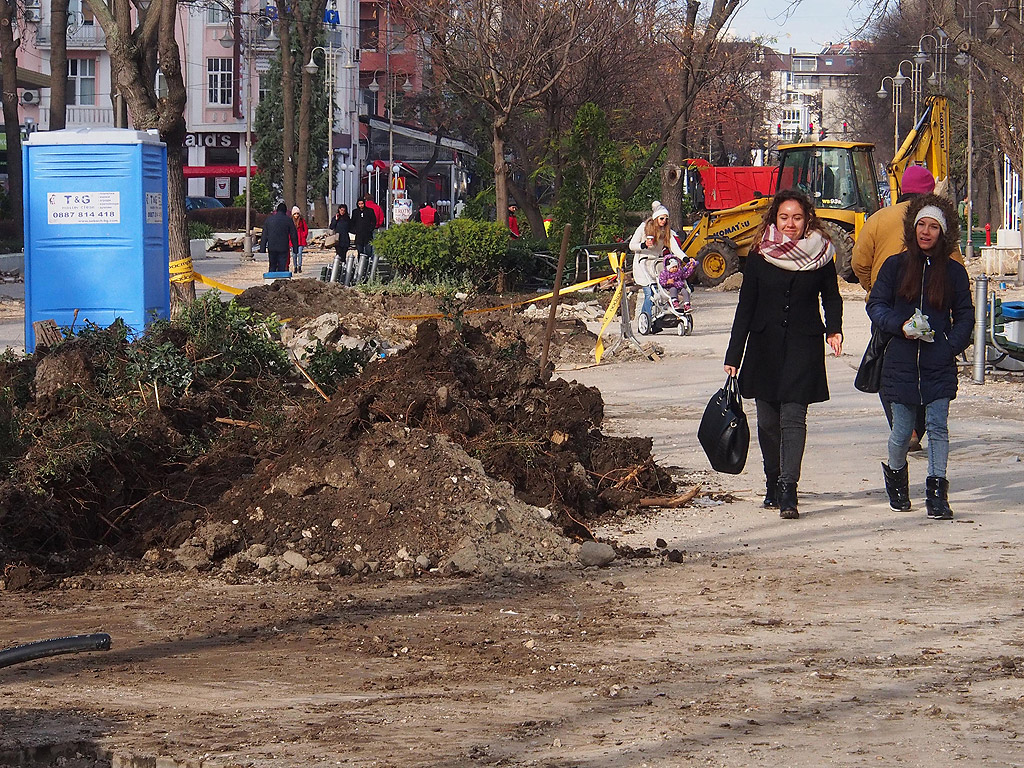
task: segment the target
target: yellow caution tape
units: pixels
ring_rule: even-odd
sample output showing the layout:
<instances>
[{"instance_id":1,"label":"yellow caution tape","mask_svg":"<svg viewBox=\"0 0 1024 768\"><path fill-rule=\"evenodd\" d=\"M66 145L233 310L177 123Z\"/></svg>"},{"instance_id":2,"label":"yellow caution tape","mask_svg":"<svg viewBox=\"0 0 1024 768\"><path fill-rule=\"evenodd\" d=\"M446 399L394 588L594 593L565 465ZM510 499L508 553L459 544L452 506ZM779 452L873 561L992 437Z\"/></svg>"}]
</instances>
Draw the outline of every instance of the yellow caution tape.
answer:
<instances>
[{"instance_id":1,"label":"yellow caution tape","mask_svg":"<svg viewBox=\"0 0 1024 768\"><path fill-rule=\"evenodd\" d=\"M169 266L170 278L170 282L188 282L192 280L193 266L191 256L171 262Z\"/></svg>"},{"instance_id":2,"label":"yellow caution tape","mask_svg":"<svg viewBox=\"0 0 1024 768\"><path fill-rule=\"evenodd\" d=\"M599 364L604 353L603 335L608 326L618 313L619 306L621 301L623 286L622 274L618 271L616 288L608 308L602 320L601 328L598 334L597 341L594 352L595 358L595 362Z\"/></svg>"},{"instance_id":3,"label":"yellow caution tape","mask_svg":"<svg viewBox=\"0 0 1024 768\"><path fill-rule=\"evenodd\" d=\"M465 315L477 314L503 310L525 305L545 300L554 297L554 291L522 301L492 307L473 309L465 311ZM584 288L612 279L616 279L616 275L605 275L564 288L560 290L559 296L578 291ZM446 316L441 313L433 313L418 315L405 315L391 316L396 320L413 320L440 319Z\"/></svg>"},{"instance_id":4,"label":"yellow caution tape","mask_svg":"<svg viewBox=\"0 0 1024 768\"><path fill-rule=\"evenodd\" d=\"M220 291L234 295L239 295L243 293L243 289L232 287L214 280L196 272L192 272L190 277Z\"/></svg>"}]
</instances>

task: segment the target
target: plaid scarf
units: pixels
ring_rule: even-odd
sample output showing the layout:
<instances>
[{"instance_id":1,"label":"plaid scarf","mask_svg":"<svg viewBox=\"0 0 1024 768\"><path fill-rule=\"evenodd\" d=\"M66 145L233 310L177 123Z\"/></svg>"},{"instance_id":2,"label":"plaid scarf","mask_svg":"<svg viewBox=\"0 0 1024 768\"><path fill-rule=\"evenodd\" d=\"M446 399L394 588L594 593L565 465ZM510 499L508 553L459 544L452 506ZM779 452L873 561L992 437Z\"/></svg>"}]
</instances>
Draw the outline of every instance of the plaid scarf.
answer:
<instances>
[{"instance_id":1,"label":"plaid scarf","mask_svg":"<svg viewBox=\"0 0 1024 768\"><path fill-rule=\"evenodd\" d=\"M773 224L768 226L758 247L758 252L770 263L787 271L813 271L822 267L835 258L835 249L831 242L820 232L814 230L799 240L792 240L781 232Z\"/></svg>"}]
</instances>

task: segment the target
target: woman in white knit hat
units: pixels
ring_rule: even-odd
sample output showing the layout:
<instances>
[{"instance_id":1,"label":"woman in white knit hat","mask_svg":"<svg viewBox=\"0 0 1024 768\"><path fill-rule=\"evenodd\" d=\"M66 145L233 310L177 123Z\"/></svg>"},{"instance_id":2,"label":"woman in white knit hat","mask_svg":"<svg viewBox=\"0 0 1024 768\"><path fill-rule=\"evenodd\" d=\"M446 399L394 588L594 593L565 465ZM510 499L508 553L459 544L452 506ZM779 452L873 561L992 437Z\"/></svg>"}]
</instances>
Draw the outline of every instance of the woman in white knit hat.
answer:
<instances>
[{"instance_id":1,"label":"woman in white knit hat","mask_svg":"<svg viewBox=\"0 0 1024 768\"><path fill-rule=\"evenodd\" d=\"M638 226L629 242L629 250L633 253L632 272L635 283L643 288L644 299L641 311L650 317L654 287L660 271L663 256L669 253L678 257L681 262L686 262L686 256L678 244L676 232L672 230L669 224L669 210L657 200L652 203L652 216Z\"/></svg>"},{"instance_id":2,"label":"woman in white knit hat","mask_svg":"<svg viewBox=\"0 0 1024 768\"><path fill-rule=\"evenodd\" d=\"M867 311L874 325L892 336L884 353L880 395L892 403L893 418L888 444L888 463L883 463L883 476L892 511L906 511L911 509L907 455L918 407L924 406L928 449L928 474L926 480L926 506L928 518L946 520L954 517L948 501L947 463L949 450L948 415L950 401L956 397L958 382L956 356L969 345L974 322L974 311L969 277L963 265L950 258L959 243L959 222L952 202L936 195L923 195L912 202L904 217L905 252L887 259L879 271L868 300Z\"/></svg>"},{"instance_id":3,"label":"woman in white knit hat","mask_svg":"<svg viewBox=\"0 0 1024 768\"><path fill-rule=\"evenodd\" d=\"M302 263L303 253L308 243L308 235L309 227L299 207L294 205L291 210L291 215L296 228L298 238L298 242L292 244L295 251L295 273L302 273Z\"/></svg>"}]
</instances>

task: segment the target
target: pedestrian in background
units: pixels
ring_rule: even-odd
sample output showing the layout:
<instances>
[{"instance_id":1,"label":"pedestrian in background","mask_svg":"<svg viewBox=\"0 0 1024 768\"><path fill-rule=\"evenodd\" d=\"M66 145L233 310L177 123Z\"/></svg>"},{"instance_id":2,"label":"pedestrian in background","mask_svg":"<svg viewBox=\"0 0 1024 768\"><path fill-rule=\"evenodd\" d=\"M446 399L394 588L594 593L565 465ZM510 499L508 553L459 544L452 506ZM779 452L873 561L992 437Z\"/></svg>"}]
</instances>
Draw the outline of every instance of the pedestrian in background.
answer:
<instances>
[{"instance_id":1,"label":"pedestrian in background","mask_svg":"<svg viewBox=\"0 0 1024 768\"><path fill-rule=\"evenodd\" d=\"M517 216L518 209L516 204L513 203L508 205L507 224L513 239L518 239L520 236L520 231Z\"/></svg>"},{"instance_id":2,"label":"pedestrian in background","mask_svg":"<svg viewBox=\"0 0 1024 768\"><path fill-rule=\"evenodd\" d=\"M296 248L294 243L292 244L295 252L295 273L302 273L302 260L303 252L308 243L308 237L309 227L298 206L293 206L291 210L291 215L296 228L298 239Z\"/></svg>"},{"instance_id":3,"label":"pedestrian in background","mask_svg":"<svg viewBox=\"0 0 1024 768\"><path fill-rule=\"evenodd\" d=\"M352 245L350 234L350 218L347 206L341 203L338 207L335 215L330 222L329 229L338 236L335 246L336 253L343 256Z\"/></svg>"},{"instance_id":4,"label":"pedestrian in background","mask_svg":"<svg viewBox=\"0 0 1024 768\"><path fill-rule=\"evenodd\" d=\"M630 239L629 248L633 254L632 269L633 280L637 285L642 287L644 296L641 312L651 316L654 285L657 281L662 265L663 256L670 254L676 256L681 265L688 260L679 245L676 233L669 225L669 211L660 201L654 200L652 204L652 215L638 226Z\"/></svg>"},{"instance_id":5,"label":"pedestrian in background","mask_svg":"<svg viewBox=\"0 0 1024 768\"><path fill-rule=\"evenodd\" d=\"M904 218L905 252L887 260L879 271L866 308L874 325L892 336L884 355L880 392L892 405L892 422L888 445L888 462L881 466L891 510L904 511L911 509L907 456L918 407L924 406L928 441L928 474L926 480L926 506L928 518L948 520L954 517L948 501L947 465L949 448L948 429L948 406L957 393L956 356L970 344L974 318L970 283L965 267L951 258L960 236L956 210L950 201L935 195L925 195L911 202ZM918 309L926 318L930 334L910 322Z\"/></svg>"},{"instance_id":6,"label":"pedestrian in background","mask_svg":"<svg viewBox=\"0 0 1024 768\"><path fill-rule=\"evenodd\" d=\"M368 199L364 197L357 200L356 208L351 215L350 228L355 236L355 246L359 253L368 253L375 230L378 226L376 214L368 205Z\"/></svg>"},{"instance_id":7,"label":"pedestrian in background","mask_svg":"<svg viewBox=\"0 0 1024 768\"><path fill-rule=\"evenodd\" d=\"M837 357L842 351L842 306L834 260L835 250L818 221L810 198L797 189L778 192L755 236L755 244L748 255L724 367L728 375L738 375L742 396L755 399L758 441L762 452L766 483L765 508L778 507L783 520L799 518L797 490L806 439L806 417L808 404L829 400L825 363L825 342Z\"/></svg>"},{"instance_id":8,"label":"pedestrian in background","mask_svg":"<svg viewBox=\"0 0 1024 768\"><path fill-rule=\"evenodd\" d=\"M269 272L287 272L289 248L295 249L299 240L297 231L292 218L288 215L286 204L282 202L277 205L275 212L270 215L265 222L261 234L259 252L268 252Z\"/></svg>"},{"instance_id":9,"label":"pedestrian in background","mask_svg":"<svg viewBox=\"0 0 1024 768\"><path fill-rule=\"evenodd\" d=\"M418 211L418 218L420 222L426 226L434 226L437 222L437 209L433 207L428 200Z\"/></svg>"}]
</instances>

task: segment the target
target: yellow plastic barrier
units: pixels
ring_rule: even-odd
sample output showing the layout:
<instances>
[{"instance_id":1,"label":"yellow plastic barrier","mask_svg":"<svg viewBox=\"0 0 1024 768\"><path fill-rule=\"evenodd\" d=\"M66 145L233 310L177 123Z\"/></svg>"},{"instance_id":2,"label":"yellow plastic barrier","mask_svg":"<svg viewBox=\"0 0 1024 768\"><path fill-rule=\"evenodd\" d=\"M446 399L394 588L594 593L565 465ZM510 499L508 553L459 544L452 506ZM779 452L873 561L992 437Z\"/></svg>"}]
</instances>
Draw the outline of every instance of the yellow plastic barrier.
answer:
<instances>
[{"instance_id":1,"label":"yellow plastic barrier","mask_svg":"<svg viewBox=\"0 0 1024 768\"><path fill-rule=\"evenodd\" d=\"M194 271L191 276L196 280L208 286L233 295L239 295L243 293L243 289L232 287L214 280Z\"/></svg>"}]
</instances>

